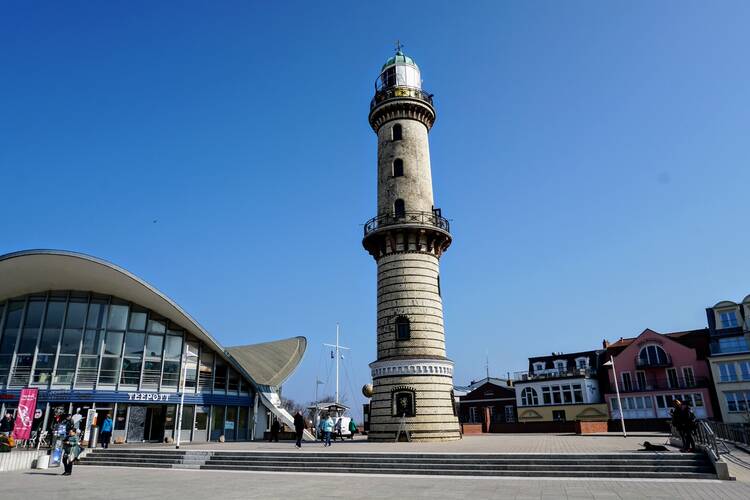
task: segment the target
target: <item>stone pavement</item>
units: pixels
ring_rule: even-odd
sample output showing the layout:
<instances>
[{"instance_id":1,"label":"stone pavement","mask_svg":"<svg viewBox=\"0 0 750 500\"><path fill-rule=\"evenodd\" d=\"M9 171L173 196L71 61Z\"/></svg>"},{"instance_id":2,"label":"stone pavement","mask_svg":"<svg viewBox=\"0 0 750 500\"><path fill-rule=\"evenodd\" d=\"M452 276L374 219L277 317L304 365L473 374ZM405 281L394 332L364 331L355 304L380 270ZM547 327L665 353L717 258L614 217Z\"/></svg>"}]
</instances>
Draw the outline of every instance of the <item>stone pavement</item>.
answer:
<instances>
[{"instance_id":1,"label":"stone pavement","mask_svg":"<svg viewBox=\"0 0 750 500\"><path fill-rule=\"evenodd\" d=\"M233 499L344 498L368 499L399 498L423 498L440 499L457 498L560 499L640 499L644 498L677 499L750 499L750 454L730 446L724 456L736 481L677 480L542 479L514 478L328 474L320 473L267 473L77 466L72 477L59 477L61 470L16 472L0 474L0 498L9 500L34 498L76 500L89 496L109 500L182 499L229 500ZM479 436L468 436L460 442L440 443L368 443L362 440L334 444L325 450L354 452L555 453L591 453L633 451L645 440L659 444L666 442L666 435L636 434L626 439L617 434L584 436L545 434L495 434ZM245 442L241 443L209 443L184 445L182 449L290 451L294 443ZM320 443L305 443L301 453L324 450ZM126 447L170 448L174 445L122 445Z\"/></svg>"},{"instance_id":2,"label":"stone pavement","mask_svg":"<svg viewBox=\"0 0 750 500\"><path fill-rule=\"evenodd\" d=\"M320 474L278 474L241 472L168 470L121 468L75 467L71 477L60 477L58 471L38 471L5 473L1 475L3 500L26 500L30 498L70 500L85 498L104 498L108 500L139 500L204 499L208 500L317 498L358 499L417 498L444 499L466 498L531 499L700 499L745 500L750 497L750 484L738 481L612 480L585 480L466 478Z\"/></svg>"},{"instance_id":3,"label":"stone pavement","mask_svg":"<svg viewBox=\"0 0 750 500\"><path fill-rule=\"evenodd\" d=\"M384 452L445 453L597 453L630 452L640 449L643 442L648 441L655 444L664 444L667 440L668 434L650 433L636 433L624 438L618 432L592 435L558 434L488 434L472 436L465 436L461 441L425 443L374 443L360 437L352 441L337 441L327 450L347 453L366 452L371 453ZM254 442L231 442L223 443L213 442L181 445L181 449L221 451L287 451L294 450L294 441L274 443L256 441ZM304 442L302 452L323 451L322 443ZM173 447L175 445L149 444L147 445L117 445L134 448Z\"/></svg>"}]
</instances>

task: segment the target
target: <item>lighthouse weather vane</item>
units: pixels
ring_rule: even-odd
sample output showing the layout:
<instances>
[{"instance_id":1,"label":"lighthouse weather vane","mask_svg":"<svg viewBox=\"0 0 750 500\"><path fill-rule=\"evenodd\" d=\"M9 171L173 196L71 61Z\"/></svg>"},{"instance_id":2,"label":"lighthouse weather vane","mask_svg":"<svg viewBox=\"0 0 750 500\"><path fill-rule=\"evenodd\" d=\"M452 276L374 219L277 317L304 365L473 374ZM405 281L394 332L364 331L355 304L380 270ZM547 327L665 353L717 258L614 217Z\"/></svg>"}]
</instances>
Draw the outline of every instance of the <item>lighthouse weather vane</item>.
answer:
<instances>
[{"instance_id":1,"label":"lighthouse weather vane","mask_svg":"<svg viewBox=\"0 0 750 500\"><path fill-rule=\"evenodd\" d=\"M401 44L400 40L397 39L395 43L396 47L396 53L400 53L402 48L405 46L402 44Z\"/></svg>"}]
</instances>

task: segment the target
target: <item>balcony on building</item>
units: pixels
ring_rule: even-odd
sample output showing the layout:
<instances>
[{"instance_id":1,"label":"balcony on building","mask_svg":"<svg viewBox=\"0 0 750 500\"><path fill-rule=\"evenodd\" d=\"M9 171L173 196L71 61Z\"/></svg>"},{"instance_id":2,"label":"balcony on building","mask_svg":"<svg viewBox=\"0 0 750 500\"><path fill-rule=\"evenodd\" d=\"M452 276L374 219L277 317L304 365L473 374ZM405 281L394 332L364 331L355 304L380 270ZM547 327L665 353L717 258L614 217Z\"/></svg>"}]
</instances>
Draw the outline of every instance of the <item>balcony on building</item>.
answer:
<instances>
[{"instance_id":1,"label":"balcony on building","mask_svg":"<svg viewBox=\"0 0 750 500\"><path fill-rule=\"evenodd\" d=\"M380 215L369 220L364 225L364 235L366 236L373 232L385 227L405 225L430 226L448 233L450 232L450 223L446 218L442 217L440 209L434 209L430 212L416 211L408 211L389 213Z\"/></svg>"},{"instance_id":2,"label":"balcony on building","mask_svg":"<svg viewBox=\"0 0 750 500\"><path fill-rule=\"evenodd\" d=\"M596 370L592 368L581 368L559 369L556 368L552 369L547 369L528 371L521 371L513 373L515 381L528 381L545 380L565 378L587 378L595 376Z\"/></svg>"},{"instance_id":3,"label":"balcony on building","mask_svg":"<svg viewBox=\"0 0 750 500\"><path fill-rule=\"evenodd\" d=\"M671 355L665 352L661 347L652 345L642 349L638 356L635 357L635 366L640 369L647 368L656 368L669 367L673 365Z\"/></svg>"},{"instance_id":4,"label":"balcony on building","mask_svg":"<svg viewBox=\"0 0 750 500\"><path fill-rule=\"evenodd\" d=\"M710 386L710 381L708 377L682 377L678 376L670 377L651 377L645 376L642 380L620 381L620 389L621 393L643 392L660 391L678 389L705 388Z\"/></svg>"},{"instance_id":5,"label":"balcony on building","mask_svg":"<svg viewBox=\"0 0 750 500\"><path fill-rule=\"evenodd\" d=\"M742 353L750 352L750 345L748 344L748 340L744 333L740 331L730 335L717 335L713 336L710 345L710 349L711 355L718 355Z\"/></svg>"}]
</instances>

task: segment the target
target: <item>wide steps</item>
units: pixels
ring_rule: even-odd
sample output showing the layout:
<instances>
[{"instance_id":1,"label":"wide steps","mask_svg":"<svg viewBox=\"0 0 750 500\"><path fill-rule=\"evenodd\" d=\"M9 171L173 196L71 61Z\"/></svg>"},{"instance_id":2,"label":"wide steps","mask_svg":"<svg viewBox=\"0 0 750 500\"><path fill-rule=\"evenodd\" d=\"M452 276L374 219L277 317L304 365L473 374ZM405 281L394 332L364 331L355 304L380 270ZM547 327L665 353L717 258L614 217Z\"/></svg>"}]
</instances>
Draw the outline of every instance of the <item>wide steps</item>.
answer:
<instances>
[{"instance_id":1,"label":"wide steps","mask_svg":"<svg viewBox=\"0 0 750 500\"><path fill-rule=\"evenodd\" d=\"M583 454L470 454L394 453L353 453L322 451L258 452L224 451L206 452L196 451L145 449L114 449L110 450L93 450L81 459L81 464L92 466L148 467L165 468L189 468L224 471L365 474L384 474L466 476L613 478L717 479L712 463L702 454L663 452Z\"/></svg>"}]
</instances>

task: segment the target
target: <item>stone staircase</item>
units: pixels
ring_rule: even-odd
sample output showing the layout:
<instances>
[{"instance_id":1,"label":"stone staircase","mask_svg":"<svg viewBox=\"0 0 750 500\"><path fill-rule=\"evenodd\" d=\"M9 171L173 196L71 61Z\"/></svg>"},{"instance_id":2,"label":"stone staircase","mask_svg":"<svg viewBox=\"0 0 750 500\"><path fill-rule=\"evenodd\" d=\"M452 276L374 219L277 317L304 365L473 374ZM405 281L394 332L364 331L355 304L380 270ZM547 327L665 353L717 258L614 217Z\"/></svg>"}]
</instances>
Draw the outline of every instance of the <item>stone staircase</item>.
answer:
<instances>
[{"instance_id":1,"label":"stone staircase","mask_svg":"<svg viewBox=\"0 0 750 500\"><path fill-rule=\"evenodd\" d=\"M148 449L116 449L94 450L81 459L80 464L90 466L107 466L181 468L234 471L277 472L392 474L459 476L554 477L583 478L611 478L718 479L712 464L703 453L647 452L592 454L461 454L373 453L293 452L208 451Z\"/></svg>"}]
</instances>

